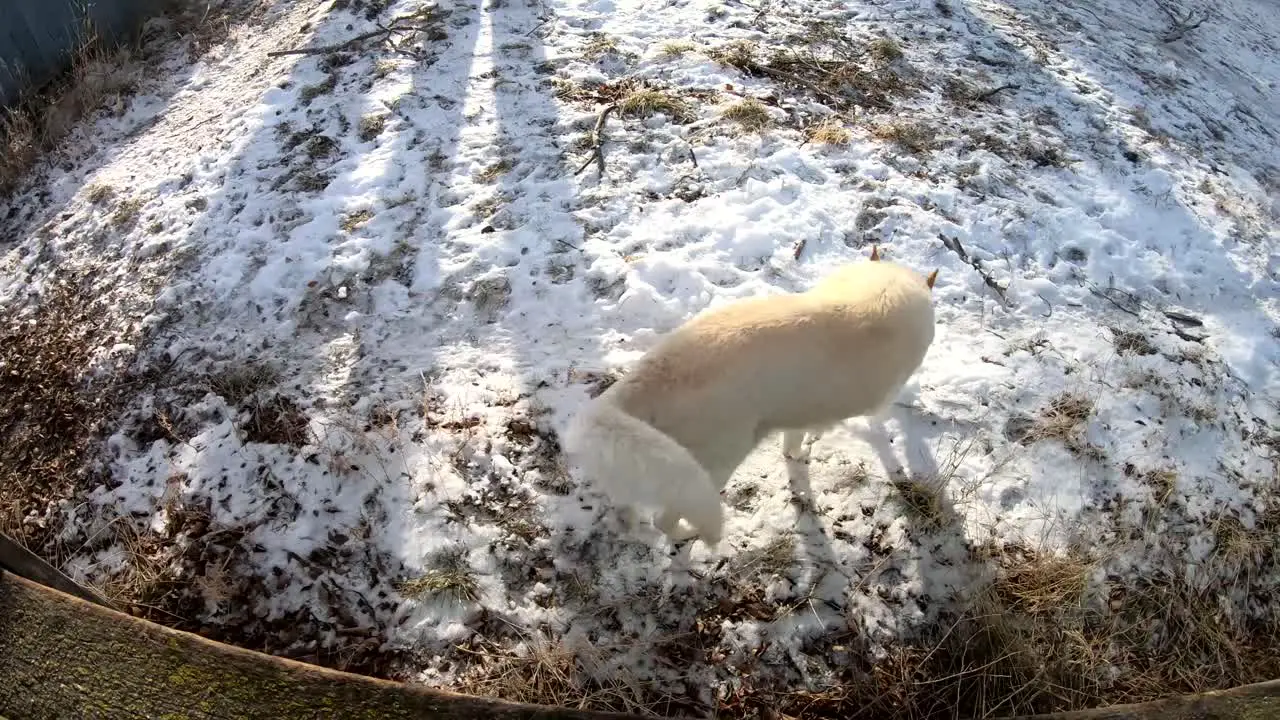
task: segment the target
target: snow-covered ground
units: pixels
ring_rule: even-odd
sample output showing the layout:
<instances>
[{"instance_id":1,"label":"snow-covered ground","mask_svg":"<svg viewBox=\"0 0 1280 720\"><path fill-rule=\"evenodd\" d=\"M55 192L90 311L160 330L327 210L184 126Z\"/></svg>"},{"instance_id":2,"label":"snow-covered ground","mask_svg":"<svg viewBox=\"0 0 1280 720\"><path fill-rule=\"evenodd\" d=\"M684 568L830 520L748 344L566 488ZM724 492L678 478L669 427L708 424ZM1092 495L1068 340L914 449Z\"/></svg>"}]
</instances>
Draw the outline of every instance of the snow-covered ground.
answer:
<instances>
[{"instance_id":1,"label":"snow-covered ground","mask_svg":"<svg viewBox=\"0 0 1280 720\"><path fill-rule=\"evenodd\" d=\"M1169 20L1154 2L1010 0L692 1L596 0L399 0L384 7L357 1L268 5L195 64L155 72L125 113L83 128L62 158L1 207L0 303L13 315L36 303L50 273L90 272L115 311L105 315L101 363L124 356L169 378L139 397L107 443L112 481L65 505L69 572L107 586L148 551L190 584L179 606L191 624L299 657L404 649L421 681L466 687L499 658L554 646L576 657L581 673L636 700L696 714L752 691L817 694L876 675L878 664L971 608L1010 553L1087 558L1083 603L1106 615L1128 588L1163 582L1212 594L1228 623L1274 622L1276 509L1280 382L1280 10L1264 0L1222 0L1209 22L1168 43ZM836 263L865 260L873 242L891 259L938 275L936 343L883 427L855 420L818 442L809 467L785 466L776 438L765 442L729 484L727 539L715 553L698 543L674 548L653 529L628 537L590 485L565 476L555 437L579 404L668 330L702 309L737 298L804 289ZM333 54L267 55L273 51L331 45L379 28L401 29ZM620 101L601 126L602 175L590 151L601 110ZM1119 650L1101 661L1098 678L1126 673ZM118 544L121 524L160 542Z\"/></svg>"}]
</instances>

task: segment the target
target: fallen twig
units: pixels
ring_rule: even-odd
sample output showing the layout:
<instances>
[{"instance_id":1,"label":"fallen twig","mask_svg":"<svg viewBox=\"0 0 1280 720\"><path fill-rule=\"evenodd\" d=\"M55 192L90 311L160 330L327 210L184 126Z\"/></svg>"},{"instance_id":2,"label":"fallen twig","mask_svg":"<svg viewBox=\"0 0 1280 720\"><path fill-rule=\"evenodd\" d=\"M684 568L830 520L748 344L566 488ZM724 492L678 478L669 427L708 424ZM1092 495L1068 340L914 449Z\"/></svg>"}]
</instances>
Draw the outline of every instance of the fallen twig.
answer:
<instances>
[{"instance_id":1,"label":"fallen twig","mask_svg":"<svg viewBox=\"0 0 1280 720\"><path fill-rule=\"evenodd\" d=\"M764 65L752 62L747 64L746 69L750 71L756 71L795 83L807 89L832 104L840 105L844 102L838 97L822 89L816 85L796 75Z\"/></svg>"},{"instance_id":2,"label":"fallen twig","mask_svg":"<svg viewBox=\"0 0 1280 720\"><path fill-rule=\"evenodd\" d=\"M1161 42L1166 43L1174 42L1202 25L1210 18L1211 14L1210 10L1193 8L1182 12L1175 10L1170 0L1156 0L1156 4L1169 18L1171 25L1170 29L1161 36Z\"/></svg>"},{"instance_id":3,"label":"fallen twig","mask_svg":"<svg viewBox=\"0 0 1280 720\"><path fill-rule=\"evenodd\" d=\"M1052 317L1054 309L1052 303L1042 294L1038 292L1038 295L1046 304L1048 308L1048 312L1046 314L1042 314L1042 317L1047 318Z\"/></svg>"},{"instance_id":4,"label":"fallen twig","mask_svg":"<svg viewBox=\"0 0 1280 720\"><path fill-rule=\"evenodd\" d=\"M1191 315L1177 311L1169 310L1164 310L1164 315L1171 320L1177 322L1196 327L1203 326L1204 322L1200 319Z\"/></svg>"},{"instance_id":5,"label":"fallen twig","mask_svg":"<svg viewBox=\"0 0 1280 720\"><path fill-rule=\"evenodd\" d=\"M1012 90L1019 89L1020 85L1011 83L1007 83L980 93L974 96L974 102L984 102L988 100L998 93L1005 90Z\"/></svg>"},{"instance_id":6,"label":"fallen twig","mask_svg":"<svg viewBox=\"0 0 1280 720\"><path fill-rule=\"evenodd\" d=\"M275 57L299 54L325 54L347 49L368 39L379 36L389 36L392 30L381 26L379 29L362 34L342 42L324 46L275 51L267 53L268 57Z\"/></svg>"},{"instance_id":7,"label":"fallen twig","mask_svg":"<svg viewBox=\"0 0 1280 720\"><path fill-rule=\"evenodd\" d=\"M306 55L331 53L352 48L372 38L389 39L392 34L399 32L419 31L425 29L424 24L428 19L420 12L395 17L387 26L379 24L378 29L361 34L347 40L329 45L267 52L268 57L275 57L300 54ZM420 22L410 22L416 20Z\"/></svg>"},{"instance_id":8,"label":"fallen twig","mask_svg":"<svg viewBox=\"0 0 1280 720\"><path fill-rule=\"evenodd\" d=\"M610 104L601 111L596 121L589 137L590 145L592 152L591 156L575 171L574 176L581 174L594 160L598 164L600 178L603 179L605 171L605 165L603 149L604 138L603 131L608 115L617 108L617 104Z\"/></svg>"},{"instance_id":9,"label":"fallen twig","mask_svg":"<svg viewBox=\"0 0 1280 720\"><path fill-rule=\"evenodd\" d=\"M1088 283L1091 293L1107 300L1117 308L1136 317L1140 315L1139 311L1125 306L1112 297L1109 291L1116 291L1124 294L1141 309L1142 305L1141 301L1130 293L1116 288L1107 288L1105 291L1092 282Z\"/></svg>"},{"instance_id":10,"label":"fallen twig","mask_svg":"<svg viewBox=\"0 0 1280 720\"><path fill-rule=\"evenodd\" d=\"M987 286L991 288L1003 303L1008 304L1007 288L999 284L986 268L982 264L981 260L975 257L970 257L961 245L958 238L950 238L939 232L939 237L945 247L953 252L964 262L972 267L979 275Z\"/></svg>"}]
</instances>

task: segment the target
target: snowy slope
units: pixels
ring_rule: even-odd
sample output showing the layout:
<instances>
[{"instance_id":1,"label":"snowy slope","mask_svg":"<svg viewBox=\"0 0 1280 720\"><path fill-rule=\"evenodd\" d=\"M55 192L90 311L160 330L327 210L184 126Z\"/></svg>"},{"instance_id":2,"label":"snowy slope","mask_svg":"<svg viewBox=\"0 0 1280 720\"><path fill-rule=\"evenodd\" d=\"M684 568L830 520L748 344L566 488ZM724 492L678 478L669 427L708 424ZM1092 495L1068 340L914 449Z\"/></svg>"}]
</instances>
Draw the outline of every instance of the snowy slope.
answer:
<instances>
[{"instance_id":1,"label":"snowy slope","mask_svg":"<svg viewBox=\"0 0 1280 720\"><path fill-rule=\"evenodd\" d=\"M69 506L70 570L99 583L125 570L130 553L96 539L119 517L201 551L174 561L199 577L201 624L258 627L273 650L303 654L359 636L413 651L421 679L446 686L463 681L488 653L523 652L539 637L566 644L599 678L635 678L641 697L677 697L683 708L708 708L746 682L777 689L826 687L856 653L874 660L966 604L989 571L974 548L1099 549L1097 586L1168 572L1211 587L1237 570L1213 561L1221 517L1259 528L1272 503L1280 389L1280 151L1276 151L1279 13L1266 3L1234 0L1183 41L1160 42L1164 17L1148 3L920 2L792 3L489 0L485 3L400 1L385 8L279 5L204 59L142 93L127 114L83 131L84 152L0 209L11 216L0 297L9 309L28 304L53 266L93 270L120 307L113 344L139 342L142 366L173 364L182 379L141 398L108 444L114 481ZM884 428L855 421L821 439L807 468L785 466L776 440L766 441L729 484L728 540L714 554L701 545L674 549L653 530L626 537L591 488L563 475L554 439L580 402L667 331L702 309L737 298L804 289L836 263L865 259L871 245L924 272L938 267L936 342ZM893 37L864 67L899 78L886 103L842 106L783 76L752 75L712 57L730 42L756 42L759 61L828 29L854 47ZM689 114L610 112L603 126L604 176L590 160L590 136L605 105L641 82L684 100ZM337 55L266 55L269 51L337 43L413 13L419 32ZM723 115L745 97L763 99L770 125L755 133ZM848 131L848 145L823 144L810 136L824 117ZM275 630L282 618L305 618L318 636L287 637ZM200 508L209 525L193 535L174 508ZM162 412L176 429L157 438L137 430ZM125 197L139 201L132 225L110 222ZM1234 595L1225 613L1270 613ZM925 488L929 508L904 507L911 488ZM252 382L226 379L262 365L273 369ZM91 202L93 186L113 187L114 201ZM267 415L290 432L254 429Z\"/></svg>"}]
</instances>

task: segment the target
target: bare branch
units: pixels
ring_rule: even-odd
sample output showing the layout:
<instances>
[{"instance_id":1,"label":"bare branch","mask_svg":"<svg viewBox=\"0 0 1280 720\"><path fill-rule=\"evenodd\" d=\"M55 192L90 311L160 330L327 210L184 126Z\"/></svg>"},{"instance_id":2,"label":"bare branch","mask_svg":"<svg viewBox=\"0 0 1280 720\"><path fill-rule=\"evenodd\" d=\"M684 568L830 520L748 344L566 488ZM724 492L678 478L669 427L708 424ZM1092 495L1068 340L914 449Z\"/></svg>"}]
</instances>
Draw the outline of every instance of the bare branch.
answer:
<instances>
[{"instance_id":1,"label":"bare branch","mask_svg":"<svg viewBox=\"0 0 1280 720\"><path fill-rule=\"evenodd\" d=\"M1203 7L1193 8L1183 10L1175 5L1174 0L1155 0L1157 5L1170 21L1170 27L1160 38L1162 43L1170 43L1182 38L1205 23L1212 15L1211 10Z\"/></svg>"},{"instance_id":2,"label":"bare branch","mask_svg":"<svg viewBox=\"0 0 1280 720\"><path fill-rule=\"evenodd\" d=\"M381 41L390 39L393 34L404 32L419 32L427 29L428 25L433 19L428 13L418 12L409 14L398 16L388 25L384 26L379 23L379 29L360 34L343 42L322 46L267 52L268 57L275 57L301 54L306 55L325 54L354 48L371 39L377 38Z\"/></svg>"},{"instance_id":3,"label":"bare branch","mask_svg":"<svg viewBox=\"0 0 1280 720\"><path fill-rule=\"evenodd\" d=\"M592 151L591 156L574 172L575 177L580 174L594 161L598 164L600 180L604 177L605 169L603 145L605 139L603 132L608 115L617 108L617 104L610 104L603 109L599 115L589 136L589 145Z\"/></svg>"},{"instance_id":4,"label":"bare branch","mask_svg":"<svg viewBox=\"0 0 1280 720\"><path fill-rule=\"evenodd\" d=\"M987 286L991 288L1003 303L1008 304L1007 288L999 283L984 266L979 258L969 256L960 243L959 238L950 238L939 232L939 237L945 247L953 252L964 262L972 267L979 275Z\"/></svg>"},{"instance_id":5,"label":"bare branch","mask_svg":"<svg viewBox=\"0 0 1280 720\"><path fill-rule=\"evenodd\" d=\"M1021 87L1017 84L1007 83L977 94L973 98L973 102L983 102L990 99L1000 92L1006 90L1015 90Z\"/></svg>"}]
</instances>

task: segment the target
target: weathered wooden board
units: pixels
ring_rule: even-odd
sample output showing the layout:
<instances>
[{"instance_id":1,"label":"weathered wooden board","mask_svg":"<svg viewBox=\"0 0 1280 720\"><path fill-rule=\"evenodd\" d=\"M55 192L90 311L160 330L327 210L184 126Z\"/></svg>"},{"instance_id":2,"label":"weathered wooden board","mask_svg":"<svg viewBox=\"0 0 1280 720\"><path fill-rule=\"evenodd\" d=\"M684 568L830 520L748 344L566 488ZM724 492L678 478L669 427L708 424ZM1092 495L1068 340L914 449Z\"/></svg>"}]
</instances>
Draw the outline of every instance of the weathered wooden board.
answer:
<instances>
[{"instance_id":1,"label":"weathered wooden board","mask_svg":"<svg viewBox=\"0 0 1280 720\"><path fill-rule=\"evenodd\" d=\"M1280 679L1195 695L1180 696L1144 703L1112 706L1098 709L1028 716L1009 720L1280 720Z\"/></svg>"},{"instance_id":2,"label":"weathered wooden board","mask_svg":"<svg viewBox=\"0 0 1280 720\"><path fill-rule=\"evenodd\" d=\"M335 718L472 720L523 719L603 720L633 716L517 704L439 691L345 673L229 646L117 612L0 570L0 717L21 720L65 718L269 718L276 720Z\"/></svg>"}]
</instances>

